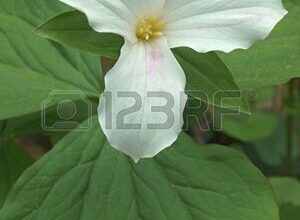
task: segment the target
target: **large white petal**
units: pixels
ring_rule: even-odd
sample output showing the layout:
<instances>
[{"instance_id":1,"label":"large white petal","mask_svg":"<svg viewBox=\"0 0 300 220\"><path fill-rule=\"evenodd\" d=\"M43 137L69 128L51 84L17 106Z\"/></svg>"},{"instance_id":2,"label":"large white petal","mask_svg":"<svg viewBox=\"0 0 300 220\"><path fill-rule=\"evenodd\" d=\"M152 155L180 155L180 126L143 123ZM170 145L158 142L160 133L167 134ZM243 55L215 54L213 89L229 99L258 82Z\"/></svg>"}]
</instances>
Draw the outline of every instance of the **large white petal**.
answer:
<instances>
[{"instance_id":1,"label":"large white petal","mask_svg":"<svg viewBox=\"0 0 300 220\"><path fill-rule=\"evenodd\" d=\"M138 22L146 16L151 16L147 14L149 13L153 16L160 16L164 8L164 0L153 0L149 1L133 0L59 0L69 5L86 14L90 25L95 31L100 32L108 32L115 33L121 35L133 43L137 41L136 34L136 29Z\"/></svg>"},{"instance_id":2,"label":"large white petal","mask_svg":"<svg viewBox=\"0 0 300 220\"><path fill-rule=\"evenodd\" d=\"M136 42L135 29L136 17L132 11L120 0L59 0L69 5L86 14L90 25L95 31L100 32L110 32L118 34L123 36L133 42Z\"/></svg>"},{"instance_id":3,"label":"large white petal","mask_svg":"<svg viewBox=\"0 0 300 220\"><path fill-rule=\"evenodd\" d=\"M171 145L176 139L182 128L182 115L186 99L184 92L186 80L183 70L173 55L165 38L162 37L155 40L144 43L142 41L132 44L127 40L122 49L120 58L114 68L106 75L105 80L106 86L105 93L100 98L100 103L98 111L100 124L111 145L115 148L127 154L137 161L141 158L152 157L165 148ZM123 110L135 105L136 99L131 96L126 98L118 97L118 93L122 96L126 95L126 92L137 94L141 97L141 107L135 112L125 116L124 122L132 124L141 124L141 128L138 127L130 129L122 128L120 119L117 120L117 115ZM171 105L168 109L172 112L167 114L161 112L155 113L156 106L165 106L167 102ZM112 97L112 110L110 115L109 98L110 93ZM168 121L167 126L154 128L152 124L161 125ZM112 128L108 125L111 120ZM166 97L171 95L171 99ZM154 95L158 97L150 97Z\"/></svg>"},{"instance_id":4,"label":"large white petal","mask_svg":"<svg viewBox=\"0 0 300 220\"><path fill-rule=\"evenodd\" d=\"M123 3L127 5L127 7L131 9L136 15L138 17L141 19L149 18L153 17L157 17L157 18L161 17L164 11L165 1L166 0L121 0Z\"/></svg>"},{"instance_id":5,"label":"large white petal","mask_svg":"<svg viewBox=\"0 0 300 220\"><path fill-rule=\"evenodd\" d=\"M167 24L165 32L171 47L178 47L185 46L190 47L200 52L206 52L216 50L228 52L238 48L247 49L256 41L260 39L264 39L271 31L274 27L284 16L287 12L283 6L281 0L166 0L165 14L164 19Z\"/></svg>"}]
</instances>

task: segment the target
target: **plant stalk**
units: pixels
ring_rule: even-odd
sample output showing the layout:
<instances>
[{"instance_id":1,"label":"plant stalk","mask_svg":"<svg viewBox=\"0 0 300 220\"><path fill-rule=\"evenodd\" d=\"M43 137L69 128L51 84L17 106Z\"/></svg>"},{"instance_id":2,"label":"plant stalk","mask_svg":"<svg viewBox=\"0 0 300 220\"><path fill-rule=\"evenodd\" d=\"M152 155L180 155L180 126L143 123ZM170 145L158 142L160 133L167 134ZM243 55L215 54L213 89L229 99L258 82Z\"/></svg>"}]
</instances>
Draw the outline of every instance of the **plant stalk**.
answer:
<instances>
[{"instance_id":1,"label":"plant stalk","mask_svg":"<svg viewBox=\"0 0 300 220\"><path fill-rule=\"evenodd\" d=\"M293 151L294 130L294 125L295 117L294 119L295 101L295 91L294 80L291 80L288 85L288 93L287 108L286 127L286 170L289 175L291 175L293 172L292 151Z\"/></svg>"}]
</instances>

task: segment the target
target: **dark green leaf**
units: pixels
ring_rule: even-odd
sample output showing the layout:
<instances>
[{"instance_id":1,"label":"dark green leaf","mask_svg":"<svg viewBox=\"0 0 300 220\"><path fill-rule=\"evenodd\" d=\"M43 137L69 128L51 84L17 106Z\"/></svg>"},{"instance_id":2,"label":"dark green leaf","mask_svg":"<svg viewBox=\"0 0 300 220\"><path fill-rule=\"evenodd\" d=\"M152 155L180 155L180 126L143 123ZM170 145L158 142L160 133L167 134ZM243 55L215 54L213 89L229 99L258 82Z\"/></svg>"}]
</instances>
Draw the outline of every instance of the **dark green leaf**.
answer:
<instances>
[{"instance_id":1,"label":"dark green leaf","mask_svg":"<svg viewBox=\"0 0 300 220\"><path fill-rule=\"evenodd\" d=\"M2 0L0 3L0 10L1 14L10 15L19 18L24 22L28 23L31 27L29 31L32 35L32 29L42 22L49 18L66 11L72 9L58 1L38 0ZM68 65L72 65L73 68L72 73L75 69L83 75L88 79L90 83L98 88L101 87L103 88L103 77L101 73L99 62L99 57L88 54L79 53L73 49L60 46L57 44L53 44L61 55L60 56L68 62ZM32 38L34 43L36 36ZM51 54L49 54L48 59L50 59ZM44 48L44 51L47 51L47 48ZM44 72L47 69L43 69Z\"/></svg>"},{"instance_id":2,"label":"dark green leaf","mask_svg":"<svg viewBox=\"0 0 300 220\"><path fill-rule=\"evenodd\" d=\"M40 110L43 102L53 93L57 94L57 100L51 102L52 106L62 99L66 97L63 91L72 91L76 90L77 92L68 96L74 99L80 99L79 92L86 96L91 96L98 97L101 92L101 82L98 77L90 72L95 69L93 66L89 67L85 66L87 71L79 72L76 66L72 65L70 61L65 59L63 55L47 41L36 36L32 31L31 27L17 18L0 14L0 48L1 46L0 59L1 88L0 99L5 103L0 112L0 119L5 119L22 115ZM77 61L79 63L79 56ZM99 63L96 65L99 67Z\"/></svg>"},{"instance_id":3,"label":"dark green leaf","mask_svg":"<svg viewBox=\"0 0 300 220\"><path fill-rule=\"evenodd\" d=\"M1 0L0 5L0 12L1 14L5 14L17 17L31 25L34 26L38 25L38 24L47 19L56 15L70 10L70 8L64 4L61 3L57 0L50 1L48 0Z\"/></svg>"},{"instance_id":4,"label":"dark green leaf","mask_svg":"<svg viewBox=\"0 0 300 220\"><path fill-rule=\"evenodd\" d=\"M14 66L35 71L41 74L50 76L59 81L70 84L84 91L88 94L98 94L99 82L94 78L95 83L91 85L89 76L84 75L73 66L48 42L32 33L32 28L21 20L12 16L0 15L0 31L1 29L0 42L1 49L0 57L0 61L2 64Z\"/></svg>"},{"instance_id":5,"label":"dark green leaf","mask_svg":"<svg viewBox=\"0 0 300 220\"><path fill-rule=\"evenodd\" d=\"M35 31L44 37L54 40L81 50L91 52L103 56L111 58L118 58L120 53L120 49L124 42L123 38L119 36L114 34L104 33L99 33L94 31L88 24L87 18L83 13L77 11L69 12L59 15L38 27Z\"/></svg>"},{"instance_id":6,"label":"dark green leaf","mask_svg":"<svg viewBox=\"0 0 300 220\"><path fill-rule=\"evenodd\" d=\"M233 78L231 74L227 68L216 54L212 53L202 54L188 48L178 48L173 50L174 54L184 70L186 74L187 78L187 87L186 89L189 95L201 99L211 105L219 107L232 109L232 107L239 108L239 110L246 113L250 112L246 97L244 97L240 90L235 83Z\"/></svg>"},{"instance_id":7,"label":"dark green leaf","mask_svg":"<svg viewBox=\"0 0 300 220\"><path fill-rule=\"evenodd\" d=\"M93 117L93 127L86 132L74 131L64 138L51 152L36 163L23 174L11 192L0 214L0 219L12 220L28 219L32 220L69 219L80 219L85 220L100 219L111 220L138 219L161 220L173 219L180 220L217 220L221 219L240 220L278 220L277 209L272 191L265 178L248 160L245 156L229 149L218 146L208 146L200 148L185 134L181 134L177 142L171 147L155 158L142 160L136 165L128 157L114 150L109 145L99 127L97 117Z\"/></svg>"},{"instance_id":8,"label":"dark green leaf","mask_svg":"<svg viewBox=\"0 0 300 220\"><path fill-rule=\"evenodd\" d=\"M0 99L2 103L2 106L0 110L0 119L3 119L25 114L39 110L42 106L43 101L47 100L49 96L49 100L49 101L46 105L50 107L58 102L62 97L60 94L53 96L53 100L50 96L51 92L57 90L77 90L74 86L55 79L46 75L43 75L32 71L5 65L0 64L0 73L1 77L0 86ZM68 96L72 99L78 98L77 94L73 95ZM63 98L65 97L63 93Z\"/></svg>"}]
</instances>

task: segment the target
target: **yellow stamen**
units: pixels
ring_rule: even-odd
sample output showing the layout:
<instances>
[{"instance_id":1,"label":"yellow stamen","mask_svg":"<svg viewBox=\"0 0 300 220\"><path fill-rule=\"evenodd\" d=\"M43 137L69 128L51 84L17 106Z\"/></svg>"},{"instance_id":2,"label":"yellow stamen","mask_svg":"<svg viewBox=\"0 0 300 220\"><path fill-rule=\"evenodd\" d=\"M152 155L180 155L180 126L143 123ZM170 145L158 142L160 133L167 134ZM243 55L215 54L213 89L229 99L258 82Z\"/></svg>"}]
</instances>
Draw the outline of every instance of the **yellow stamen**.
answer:
<instances>
[{"instance_id":1,"label":"yellow stamen","mask_svg":"<svg viewBox=\"0 0 300 220\"><path fill-rule=\"evenodd\" d=\"M140 23L137 28L136 34L138 38L144 40L148 41L153 38L156 37L163 36L163 34L162 30L164 26L164 22L158 21L158 19L156 18L148 18L150 19L146 19L141 22Z\"/></svg>"}]
</instances>

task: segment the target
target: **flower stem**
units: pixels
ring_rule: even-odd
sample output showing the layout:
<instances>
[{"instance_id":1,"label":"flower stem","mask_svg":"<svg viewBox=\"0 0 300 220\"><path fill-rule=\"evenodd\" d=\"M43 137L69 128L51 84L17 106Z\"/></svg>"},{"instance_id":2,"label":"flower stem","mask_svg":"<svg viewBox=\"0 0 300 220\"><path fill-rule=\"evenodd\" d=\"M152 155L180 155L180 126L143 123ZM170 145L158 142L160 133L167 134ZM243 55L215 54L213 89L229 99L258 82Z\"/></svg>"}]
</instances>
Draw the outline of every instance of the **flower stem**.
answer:
<instances>
[{"instance_id":1,"label":"flower stem","mask_svg":"<svg viewBox=\"0 0 300 220\"><path fill-rule=\"evenodd\" d=\"M103 72L105 74L110 70L111 70L116 63L118 61L115 59L113 59L102 57L101 60L100 60Z\"/></svg>"},{"instance_id":2,"label":"flower stem","mask_svg":"<svg viewBox=\"0 0 300 220\"><path fill-rule=\"evenodd\" d=\"M294 80L291 80L288 85L288 93L287 108L286 127L286 168L287 174L291 175L293 171L292 154L293 147L294 131L294 125L295 117L294 119L295 99L295 93Z\"/></svg>"}]
</instances>

